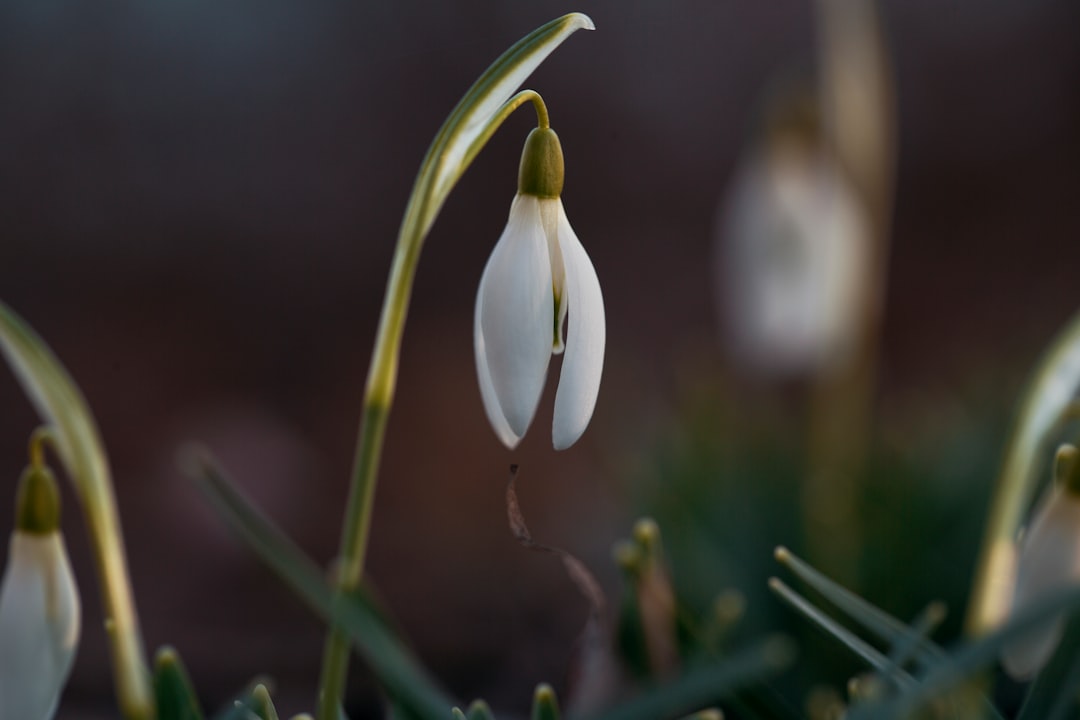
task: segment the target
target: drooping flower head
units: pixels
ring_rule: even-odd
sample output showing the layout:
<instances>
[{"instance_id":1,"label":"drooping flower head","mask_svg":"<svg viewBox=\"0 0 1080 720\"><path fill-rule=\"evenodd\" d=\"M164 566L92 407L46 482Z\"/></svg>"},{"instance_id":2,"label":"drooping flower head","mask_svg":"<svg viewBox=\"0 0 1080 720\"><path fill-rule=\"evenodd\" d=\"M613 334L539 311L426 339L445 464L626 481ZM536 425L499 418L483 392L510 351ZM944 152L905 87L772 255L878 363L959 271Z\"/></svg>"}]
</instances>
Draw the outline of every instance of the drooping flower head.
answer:
<instances>
[{"instance_id":1,"label":"drooping flower head","mask_svg":"<svg viewBox=\"0 0 1080 720\"><path fill-rule=\"evenodd\" d=\"M0 590L0 720L49 720L53 715L77 648L80 626L80 600L59 525L59 496L54 479L45 467L30 467L23 476L17 502L16 530L11 534L8 562Z\"/></svg>"},{"instance_id":2,"label":"drooping flower head","mask_svg":"<svg viewBox=\"0 0 1080 720\"><path fill-rule=\"evenodd\" d=\"M802 97L782 98L771 110L767 129L739 164L719 218L715 262L717 297L728 342L736 360L747 370L774 378L809 377L844 367L857 349L861 315L869 301L870 221L862 204L821 137L816 111Z\"/></svg>"},{"instance_id":3,"label":"drooping flower head","mask_svg":"<svg viewBox=\"0 0 1080 720\"><path fill-rule=\"evenodd\" d=\"M1021 542L1011 611L1014 616L1058 591L1080 584L1080 451L1069 444L1059 449L1055 464L1055 484L1040 504ZM1064 617L1057 615L1006 646L1001 653L1002 664L1009 675L1018 680L1027 680L1036 674L1047 662L1060 642L1064 631Z\"/></svg>"},{"instance_id":4,"label":"drooping flower head","mask_svg":"<svg viewBox=\"0 0 1080 720\"><path fill-rule=\"evenodd\" d=\"M479 383L485 410L498 437L510 448L514 448L527 431L538 406L552 354L565 353L555 404L552 441L556 449L566 449L580 437L591 418L598 394L606 339L603 300L595 269L567 219L560 196L563 184L563 156L557 135L548 127L533 129L526 141L520 166L518 192L512 203L508 222L483 271L476 302L474 340Z\"/></svg>"}]
</instances>

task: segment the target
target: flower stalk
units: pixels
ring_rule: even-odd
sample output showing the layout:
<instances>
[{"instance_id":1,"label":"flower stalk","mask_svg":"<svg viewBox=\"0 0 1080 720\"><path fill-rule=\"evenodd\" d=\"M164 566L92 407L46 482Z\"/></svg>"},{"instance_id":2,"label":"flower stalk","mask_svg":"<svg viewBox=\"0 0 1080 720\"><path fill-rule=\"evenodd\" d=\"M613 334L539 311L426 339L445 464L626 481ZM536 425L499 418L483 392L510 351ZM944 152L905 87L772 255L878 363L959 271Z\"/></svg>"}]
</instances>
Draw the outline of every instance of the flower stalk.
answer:
<instances>
[{"instance_id":1,"label":"flower stalk","mask_svg":"<svg viewBox=\"0 0 1080 720\"><path fill-rule=\"evenodd\" d=\"M418 260L425 239L449 193L488 140L511 113L527 101L535 106L539 124L548 125L547 111L539 95L529 90L510 96L533 71L561 42L578 29L593 29L593 22L583 14L573 13L547 23L520 40L495 61L474 84L446 119L424 158L405 211L388 280L367 381L348 502L342 531L336 578L336 603L344 602L345 595L359 586L362 580L378 472L386 426L395 393L400 347ZM318 720L337 720L348 667L349 641L341 629L331 626L325 646L318 700Z\"/></svg>"}]
</instances>

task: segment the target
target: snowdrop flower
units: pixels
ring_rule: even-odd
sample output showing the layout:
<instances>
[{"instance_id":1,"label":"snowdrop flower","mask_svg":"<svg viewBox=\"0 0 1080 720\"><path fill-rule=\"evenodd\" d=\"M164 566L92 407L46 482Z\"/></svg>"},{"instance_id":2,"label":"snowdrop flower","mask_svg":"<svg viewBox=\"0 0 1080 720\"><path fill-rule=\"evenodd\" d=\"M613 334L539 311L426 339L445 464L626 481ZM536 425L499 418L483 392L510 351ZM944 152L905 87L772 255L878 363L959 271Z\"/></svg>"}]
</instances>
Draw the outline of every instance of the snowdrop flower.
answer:
<instances>
[{"instance_id":1,"label":"snowdrop flower","mask_svg":"<svg viewBox=\"0 0 1080 720\"><path fill-rule=\"evenodd\" d=\"M62 535L59 531L59 495L48 469L31 467L23 476L17 502L17 524L10 541L8 563L0 589L0 720L47 720L53 716L77 648L80 624L80 601Z\"/></svg>"},{"instance_id":2,"label":"snowdrop flower","mask_svg":"<svg viewBox=\"0 0 1080 720\"><path fill-rule=\"evenodd\" d=\"M745 367L773 376L813 375L842 365L856 350L860 316L868 297L866 283L869 261L869 218L851 188L822 145L815 118L805 118L798 108L781 110L760 146L752 150L740 165L719 218L716 261L718 300L725 319L725 329L734 355Z\"/></svg>"},{"instance_id":3,"label":"snowdrop flower","mask_svg":"<svg viewBox=\"0 0 1080 720\"><path fill-rule=\"evenodd\" d=\"M552 441L556 449L566 449L580 437L592 416L599 389L605 345L605 315L599 282L592 263L570 225L560 198L563 182L563 157L557 135L548 127L533 129L526 142L519 171L519 188L511 207L509 220L484 269L476 300L474 342L478 375L484 408L497 435L507 447L514 448L524 435L537 409L551 355L565 352L555 403Z\"/></svg>"},{"instance_id":4,"label":"snowdrop flower","mask_svg":"<svg viewBox=\"0 0 1080 720\"><path fill-rule=\"evenodd\" d=\"M1064 445L1058 452L1055 467L1056 483L1036 511L1035 516L1021 541L1012 606L1014 615L1050 596L1080 583L1080 454L1074 446ZM1038 673L1054 653L1064 631L1064 618L1059 615L1003 648L1001 659L1006 672L1016 680L1026 680Z\"/></svg>"}]
</instances>

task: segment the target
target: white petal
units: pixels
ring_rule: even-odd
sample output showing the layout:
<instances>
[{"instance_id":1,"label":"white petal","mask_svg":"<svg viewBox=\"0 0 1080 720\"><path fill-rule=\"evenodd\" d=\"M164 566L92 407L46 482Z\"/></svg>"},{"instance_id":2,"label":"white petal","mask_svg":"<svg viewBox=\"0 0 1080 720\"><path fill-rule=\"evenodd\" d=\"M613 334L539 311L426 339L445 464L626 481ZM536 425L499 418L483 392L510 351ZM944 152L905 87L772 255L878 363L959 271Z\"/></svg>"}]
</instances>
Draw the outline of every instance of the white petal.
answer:
<instances>
[{"instance_id":1,"label":"white petal","mask_svg":"<svg viewBox=\"0 0 1080 720\"><path fill-rule=\"evenodd\" d=\"M1059 488L1054 488L1051 495L1039 511L1023 541L1017 571L1017 578L1012 610L1014 615L1037 602L1080 581L1080 500ZM1002 652L1002 664L1010 676L1018 680L1025 680L1036 674L1048 661L1059 643L1064 629L1062 615L1050 619L1031 632L1006 646Z\"/></svg>"},{"instance_id":2,"label":"white petal","mask_svg":"<svg viewBox=\"0 0 1080 720\"><path fill-rule=\"evenodd\" d=\"M38 535L16 532L11 537L8 565L0 592L0 720L47 720L52 717L72 663L79 637L80 613L79 598L61 534Z\"/></svg>"},{"instance_id":3,"label":"white petal","mask_svg":"<svg viewBox=\"0 0 1080 720\"><path fill-rule=\"evenodd\" d=\"M605 314L600 286L595 270L587 254L570 225L562 205L559 200L559 238L566 274L565 283L566 303L569 315L565 353L555 403L553 427L553 442L555 449L565 449L577 441L589 423L596 403L601 378L606 338Z\"/></svg>"},{"instance_id":4,"label":"white petal","mask_svg":"<svg viewBox=\"0 0 1080 720\"><path fill-rule=\"evenodd\" d=\"M477 298L475 344L478 354L477 362L483 396L485 382L490 382L490 393L496 399L503 418L515 436L522 437L530 424L540 398L551 354L551 332L554 312L549 254L541 223L537 197L517 196L512 206L508 223L484 270ZM500 422L485 399L485 406L500 438Z\"/></svg>"},{"instance_id":5,"label":"white petal","mask_svg":"<svg viewBox=\"0 0 1080 720\"><path fill-rule=\"evenodd\" d=\"M480 289L478 293L474 318L474 346L480 390L485 411L492 426L499 440L510 449L514 449L520 441L521 437L515 434L507 422L500 405L491 379L486 357L486 347L480 322L484 284L487 274L481 280Z\"/></svg>"}]
</instances>

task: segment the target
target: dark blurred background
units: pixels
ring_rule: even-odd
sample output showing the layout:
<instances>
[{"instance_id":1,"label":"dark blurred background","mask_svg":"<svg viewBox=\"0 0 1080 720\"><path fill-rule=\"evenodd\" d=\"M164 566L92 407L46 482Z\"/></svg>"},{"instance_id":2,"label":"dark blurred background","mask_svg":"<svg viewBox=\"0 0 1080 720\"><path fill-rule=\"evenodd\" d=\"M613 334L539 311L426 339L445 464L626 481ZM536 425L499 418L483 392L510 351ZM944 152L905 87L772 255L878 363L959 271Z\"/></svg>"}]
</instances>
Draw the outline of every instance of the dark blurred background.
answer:
<instances>
[{"instance_id":1,"label":"dark blurred background","mask_svg":"<svg viewBox=\"0 0 1080 720\"><path fill-rule=\"evenodd\" d=\"M175 644L211 707L261 672L276 678L280 710L298 713L313 701L322 641L321 626L227 532L174 462L178 446L191 439L207 443L260 505L322 563L335 552L369 354L398 224L422 155L451 107L480 72L513 41L551 17L576 9L591 14L598 31L574 35L527 83L545 97L566 155L565 207L601 278L609 322L604 384L591 426L577 446L556 455L549 444L554 371L535 423L518 451L506 452L489 428L477 392L472 353L472 310L482 265L506 221L529 112L510 120L454 191L429 238L418 276L378 494L368 573L419 653L458 698L485 695L495 707L523 713L536 681L562 682L587 608L554 559L520 549L506 529L503 493L509 462L521 463L521 501L535 537L578 553L614 598L619 586L609 549L643 511L678 525L665 484L679 443L754 414L754 395L714 390L730 384L709 272L717 210L767 89L779 76L814 76L815 15L810 2L464 2L446 3L280 2L96 3L8 0L0 5L0 297L31 323L61 357L92 405L110 452L147 645ZM1010 404L1040 350L1077 307L1080 227L1080 5L1064 1L939 3L885 2L882 11L896 79L898 142L896 194L876 415L895 457L984 428L977 451L957 450L948 460L972 477L972 496L938 487L966 512L961 551L942 572L964 583ZM95 581L74 496L67 492L65 528L84 600L86 630L59 717L112 717L114 704ZM17 479L36 417L11 376L0 376L0 476ZM684 577L715 592L722 583L760 587L765 577L736 572L712 581L708 547L685 549ZM766 515L756 527L763 548L786 541L782 518ZM369 703L362 669L353 685L358 716ZM930 586L906 589L923 604L937 595ZM888 605L894 589L885 584L873 600ZM892 571L925 561L906 553ZM9 493L0 493L0 518L10 511Z\"/></svg>"}]
</instances>

